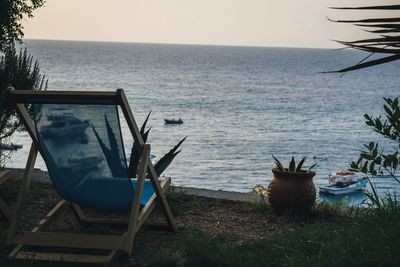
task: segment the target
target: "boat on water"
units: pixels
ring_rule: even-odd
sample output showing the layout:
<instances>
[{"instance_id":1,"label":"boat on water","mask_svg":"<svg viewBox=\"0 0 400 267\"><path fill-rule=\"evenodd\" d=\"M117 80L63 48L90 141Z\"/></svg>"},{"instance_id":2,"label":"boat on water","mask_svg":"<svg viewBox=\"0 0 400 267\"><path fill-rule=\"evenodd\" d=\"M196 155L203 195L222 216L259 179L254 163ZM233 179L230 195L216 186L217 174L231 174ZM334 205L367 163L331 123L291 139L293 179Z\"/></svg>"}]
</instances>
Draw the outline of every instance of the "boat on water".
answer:
<instances>
[{"instance_id":1,"label":"boat on water","mask_svg":"<svg viewBox=\"0 0 400 267\"><path fill-rule=\"evenodd\" d=\"M9 144L0 144L0 149L5 150L17 150L23 147L23 145L19 144L15 144L11 143Z\"/></svg>"},{"instance_id":2,"label":"boat on water","mask_svg":"<svg viewBox=\"0 0 400 267\"><path fill-rule=\"evenodd\" d=\"M87 172L96 169L103 160L103 158L99 156L88 156L84 157L71 157L66 160L62 159L58 159L58 164L60 169L63 170L61 169L71 170L75 172Z\"/></svg>"},{"instance_id":3,"label":"boat on water","mask_svg":"<svg viewBox=\"0 0 400 267\"><path fill-rule=\"evenodd\" d=\"M183 122L181 118L180 118L177 120L176 121L173 117L173 119L164 119L166 125L167 124L182 124Z\"/></svg>"},{"instance_id":4,"label":"boat on water","mask_svg":"<svg viewBox=\"0 0 400 267\"><path fill-rule=\"evenodd\" d=\"M339 171L329 174L329 185L324 185L319 187L319 191L322 193L332 194L334 195L347 194L357 192L361 192L365 190L368 182L366 175L362 173L353 172L349 171Z\"/></svg>"},{"instance_id":5,"label":"boat on water","mask_svg":"<svg viewBox=\"0 0 400 267\"><path fill-rule=\"evenodd\" d=\"M76 117L71 113L66 112L66 113L59 114L53 115L48 117L48 120L52 122L48 125L42 126L40 130L43 137L47 138L60 137L71 136L82 135L85 131L89 124L88 120L81 120Z\"/></svg>"}]
</instances>

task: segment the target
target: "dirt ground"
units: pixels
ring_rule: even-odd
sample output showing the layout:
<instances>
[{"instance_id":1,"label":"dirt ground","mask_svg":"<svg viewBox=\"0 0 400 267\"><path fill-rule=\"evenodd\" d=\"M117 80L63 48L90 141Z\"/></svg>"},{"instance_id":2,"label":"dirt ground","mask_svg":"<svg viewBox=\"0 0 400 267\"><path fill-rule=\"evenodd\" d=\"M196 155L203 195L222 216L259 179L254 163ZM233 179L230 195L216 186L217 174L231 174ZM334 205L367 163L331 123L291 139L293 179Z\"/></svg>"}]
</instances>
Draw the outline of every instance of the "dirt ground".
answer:
<instances>
[{"instance_id":1,"label":"dirt ground","mask_svg":"<svg viewBox=\"0 0 400 267\"><path fill-rule=\"evenodd\" d=\"M166 244L177 236L187 235L193 232L199 232L211 237L223 237L223 242L230 243L237 243L250 242L261 239L281 229L282 222L274 214L271 208L264 202L251 203L208 198L184 195L180 190L167 192L167 197L177 221L178 233L155 232L148 230L144 227L139 232L135 240L135 246L154 248ZM60 199L50 183L33 182L20 228L24 230L31 230ZM66 208L46 230L68 232L109 233L123 232L124 227L111 228L103 225L82 225L78 220L70 208ZM12 211L14 209L20 181L18 177L14 177L0 187L0 194ZM6 258L11 248L5 246L8 224L1 216L0 219L0 258ZM148 221L163 222L163 215L157 208L150 217ZM124 214L99 214L111 218L127 216ZM86 211L88 215L100 215L90 211Z\"/></svg>"}]
</instances>

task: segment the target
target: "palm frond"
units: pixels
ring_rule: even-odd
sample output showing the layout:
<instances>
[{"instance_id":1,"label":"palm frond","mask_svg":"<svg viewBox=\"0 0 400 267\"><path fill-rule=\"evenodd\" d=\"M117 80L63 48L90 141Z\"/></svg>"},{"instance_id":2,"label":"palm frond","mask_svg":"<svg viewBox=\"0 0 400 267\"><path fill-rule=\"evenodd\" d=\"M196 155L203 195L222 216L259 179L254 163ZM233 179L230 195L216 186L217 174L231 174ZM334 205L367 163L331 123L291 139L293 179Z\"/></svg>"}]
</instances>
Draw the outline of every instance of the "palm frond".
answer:
<instances>
[{"instance_id":1,"label":"palm frond","mask_svg":"<svg viewBox=\"0 0 400 267\"><path fill-rule=\"evenodd\" d=\"M391 18L376 18L370 19L352 20L332 20L328 18L331 21L342 23L350 23L354 24L355 23L377 23L394 22L400 22L400 17L393 17Z\"/></svg>"},{"instance_id":2,"label":"palm frond","mask_svg":"<svg viewBox=\"0 0 400 267\"><path fill-rule=\"evenodd\" d=\"M349 23L362 28L367 32L380 35L378 37L351 41L336 41L339 43L347 47L371 53L376 53L391 54L391 56L387 56L377 59L372 59L368 61L356 64L352 66L335 71L325 72L328 73L337 72L341 73L361 69L386 63L400 59L400 17L382 17L380 18L369 18L353 20L333 20L328 18L330 21L338 23ZM380 10L393 11L400 10L400 5L378 5L376 6L346 7L332 7L332 9L349 10Z\"/></svg>"},{"instance_id":3,"label":"palm frond","mask_svg":"<svg viewBox=\"0 0 400 267\"><path fill-rule=\"evenodd\" d=\"M356 65L350 67L335 71L331 71L334 72L342 73L346 72L369 67L386 63L400 59L400 55L394 55L390 56L374 60L367 61L367 62Z\"/></svg>"},{"instance_id":4,"label":"palm frond","mask_svg":"<svg viewBox=\"0 0 400 267\"><path fill-rule=\"evenodd\" d=\"M380 6L373 6L355 7L331 7L331 9L351 10L400 10L400 5L384 5Z\"/></svg>"},{"instance_id":5,"label":"palm frond","mask_svg":"<svg viewBox=\"0 0 400 267\"><path fill-rule=\"evenodd\" d=\"M377 24L361 23L355 23L354 25L361 27L370 27L381 28L398 29L400 28L400 24L396 24L386 23L382 24L382 23Z\"/></svg>"}]
</instances>

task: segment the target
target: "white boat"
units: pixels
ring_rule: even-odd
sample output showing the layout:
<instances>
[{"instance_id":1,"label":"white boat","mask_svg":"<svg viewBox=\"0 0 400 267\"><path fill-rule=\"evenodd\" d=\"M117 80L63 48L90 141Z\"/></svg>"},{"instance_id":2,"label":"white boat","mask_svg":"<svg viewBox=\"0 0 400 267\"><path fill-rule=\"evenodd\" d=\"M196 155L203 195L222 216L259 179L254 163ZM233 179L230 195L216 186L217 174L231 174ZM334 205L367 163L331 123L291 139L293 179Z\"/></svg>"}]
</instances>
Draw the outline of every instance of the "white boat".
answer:
<instances>
[{"instance_id":1,"label":"white boat","mask_svg":"<svg viewBox=\"0 0 400 267\"><path fill-rule=\"evenodd\" d=\"M368 181L365 174L345 171L340 171L329 174L329 184L327 185L320 186L319 189L320 192L325 193L336 195L343 194L347 194L355 192L361 192L365 190L368 183Z\"/></svg>"}]
</instances>

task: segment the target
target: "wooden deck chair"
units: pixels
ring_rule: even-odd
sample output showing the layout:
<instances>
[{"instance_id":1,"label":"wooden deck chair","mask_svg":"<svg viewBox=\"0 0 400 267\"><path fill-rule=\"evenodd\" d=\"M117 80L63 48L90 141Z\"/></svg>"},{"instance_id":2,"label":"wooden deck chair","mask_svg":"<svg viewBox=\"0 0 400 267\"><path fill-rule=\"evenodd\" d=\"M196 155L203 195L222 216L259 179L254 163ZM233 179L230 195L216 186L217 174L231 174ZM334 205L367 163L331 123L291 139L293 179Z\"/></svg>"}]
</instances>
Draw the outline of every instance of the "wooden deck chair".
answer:
<instances>
[{"instance_id":1,"label":"wooden deck chair","mask_svg":"<svg viewBox=\"0 0 400 267\"><path fill-rule=\"evenodd\" d=\"M11 213L5 202L0 198L0 212L7 221L10 221L11 219ZM0 185L4 183L6 181L11 177L11 172L7 170L3 171L0 171Z\"/></svg>"},{"instance_id":2,"label":"wooden deck chair","mask_svg":"<svg viewBox=\"0 0 400 267\"><path fill-rule=\"evenodd\" d=\"M7 239L8 244L17 246L9 255L10 257L46 260L101 263L109 262L117 251L124 251L131 255L135 235L156 205L156 200L165 215L168 230L176 231L176 223L163 192L170 186L170 178L160 182L150 159L150 146L144 143L123 90L119 89L114 92L35 91L9 90L9 100L16 105L16 109L33 141L30 150L17 201L15 213L11 222ZM80 206L101 211L128 211L127 231L121 235L111 235L46 232L44 228L57 213L65 206L72 207L80 219L84 217ZM53 186L62 199L32 231L23 231L18 229L29 189L33 169L38 151L42 156L46 164ZM140 145L142 152L136 180L129 177L127 168L119 117L119 110L122 111L134 140ZM34 252L25 250L36 247L63 248L44 252ZM116 220L97 218L91 222L120 222ZM107 250L108 254L96 255L86 251ZM25 106L30 104L33 115L29 115ZM86 252L82 253L70 252L72 248Z\"/></svg>"}]
</instances>

